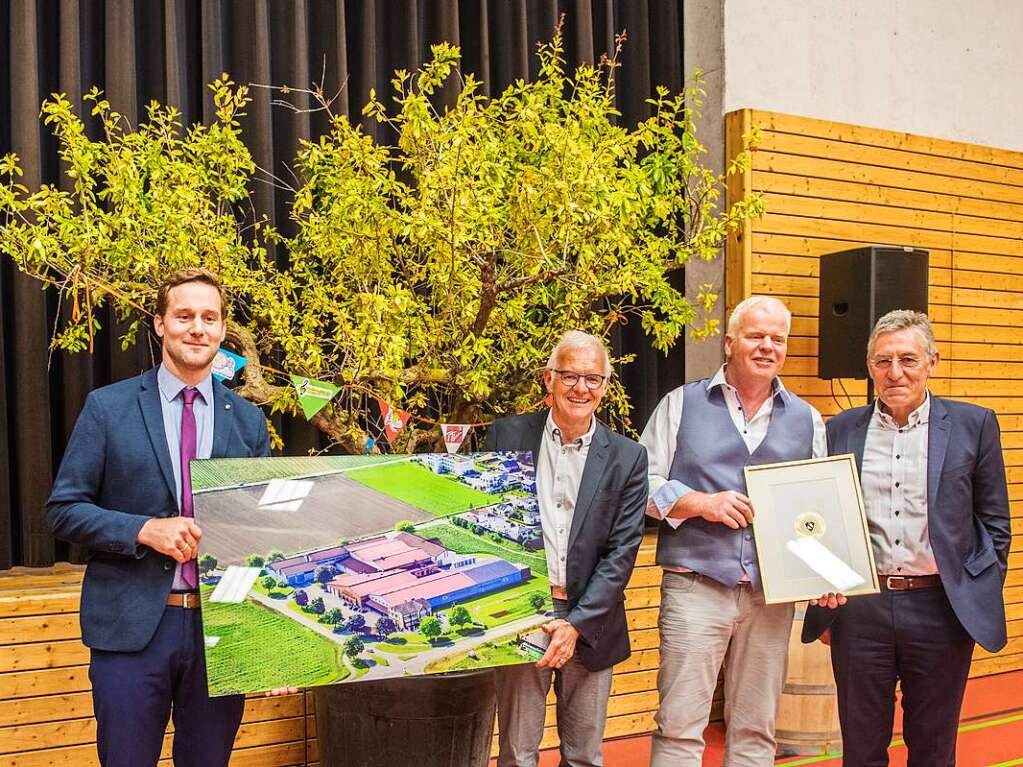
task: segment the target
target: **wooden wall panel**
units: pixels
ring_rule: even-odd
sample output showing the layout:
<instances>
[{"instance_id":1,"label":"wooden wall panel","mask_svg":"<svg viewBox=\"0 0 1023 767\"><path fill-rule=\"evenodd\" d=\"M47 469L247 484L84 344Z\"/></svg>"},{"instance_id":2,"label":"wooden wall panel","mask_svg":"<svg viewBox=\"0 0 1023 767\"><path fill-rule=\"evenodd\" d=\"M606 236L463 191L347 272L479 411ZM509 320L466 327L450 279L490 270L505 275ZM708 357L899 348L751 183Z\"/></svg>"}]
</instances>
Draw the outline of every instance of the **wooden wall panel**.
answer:
<instances>
[{"instance_id":1,"label":"wooden wall panel","mask_svg":"<svg viewBox=\"0 0 1023 767\"><path fill-rule=\"evenodd\" d=\"M740 135L756 125L762 132L749 174L735 177L729 187L730 197L752 191L764 194L767 213L727 243L726 268L748 276L739 281L726 275L726 304L730 308L751 293L769 293L785 300L795 315L784 377L786 385L819 408L826 417L865 400L865 381L817 379L819 256L867 244L922 247L930 252L929 302L942 360L932 380L933 393L991 407L998 414L1006 460L1014 534L1023 530L1023 345L1019 329L1023 324L1023 153L776 113L742 110L726 116L727 147L734 148ZM999 654L977 650L971 674L976 676L1023 668L1023 545L1014 537L1005 589L1009 643Z\"/></svg>"},{"instance_id":2,"label":"wooden wall panel","mask_svg":"<svg viewBox=\"0 0 1023 767\"><path fill-rule=\"evenodd\" d=\"M88 674L89 650L81 644L78 617L82 568L66 565L40 570L18 568L0 573L0 767L37 767L57 765L88 767L98 764L95 751L95 727ZM646 537L625 597L634 655L615 669L606 733L607 738L651 732L657 703L656 674L659 657L657 623L661 569L654 564L654 536ZM314 708L312 694L274 698L249 698L231 763L233 767L274 767L317 763ZM548 702L543 748L557 745L553 697ZM170 765L170 737L166 738L161 765ZM722 718L720 694L714 708L714 719Z\"/></svg>"}]
</instances>

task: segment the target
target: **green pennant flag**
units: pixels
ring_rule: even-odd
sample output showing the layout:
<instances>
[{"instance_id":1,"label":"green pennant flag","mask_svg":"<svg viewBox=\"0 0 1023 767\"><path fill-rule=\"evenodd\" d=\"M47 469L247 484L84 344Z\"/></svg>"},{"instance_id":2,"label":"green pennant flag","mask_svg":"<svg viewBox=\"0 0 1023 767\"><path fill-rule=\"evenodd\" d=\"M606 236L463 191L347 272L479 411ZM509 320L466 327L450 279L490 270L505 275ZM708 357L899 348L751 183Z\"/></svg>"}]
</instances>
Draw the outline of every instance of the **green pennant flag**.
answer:
<instances>
[{"instance_id":1,"label":"green pennant flag","mask_svg":"<svg viewBox=\"0 0 1023 767\"><path fill-rule=\"evenodd\" d=\"M324 407L338 392L340 388L328 382L320 381L296 375L291 375L291 379L297 391L300 405L306 418L310 419Z\"/></svg>"}]
</instances>

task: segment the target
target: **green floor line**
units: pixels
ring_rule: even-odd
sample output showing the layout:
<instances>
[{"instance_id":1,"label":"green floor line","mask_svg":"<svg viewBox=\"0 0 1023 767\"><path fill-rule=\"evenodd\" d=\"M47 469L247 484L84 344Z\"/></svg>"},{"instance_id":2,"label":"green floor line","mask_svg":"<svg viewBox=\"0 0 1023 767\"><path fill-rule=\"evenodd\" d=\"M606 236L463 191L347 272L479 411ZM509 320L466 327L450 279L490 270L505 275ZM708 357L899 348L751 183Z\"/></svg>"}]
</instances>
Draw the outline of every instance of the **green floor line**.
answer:
<instances>
[{"instance_id":1,"label":"green floor line","mask_svg":"<svg viewBox=\"0 0 1023 767\"><path fill-rule=\"evenodd\" d=\"M995 719L963 725L958 728L958 732L963 733L1015 722L1023 720L1023 713ZM779 767L799 767L803 765L815 764L831 760L841 756L841 751L832 754L810 757L793 761L778 762ZM1014 767L1018 765L1023 765L1023 757L994 765L989 767ZM890 747L905 746L905 741L900 738L892 740Z\"/></svg>"}]
</instances>

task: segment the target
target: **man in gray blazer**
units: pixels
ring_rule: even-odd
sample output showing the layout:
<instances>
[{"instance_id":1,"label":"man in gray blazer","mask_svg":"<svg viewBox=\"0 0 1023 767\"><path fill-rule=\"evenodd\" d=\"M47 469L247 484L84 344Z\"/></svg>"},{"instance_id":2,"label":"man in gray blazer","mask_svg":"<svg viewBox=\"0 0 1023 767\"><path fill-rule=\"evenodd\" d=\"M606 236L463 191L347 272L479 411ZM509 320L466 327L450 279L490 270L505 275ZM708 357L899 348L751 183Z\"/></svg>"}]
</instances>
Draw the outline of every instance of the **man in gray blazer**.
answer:
<instances>
[{"instance_id":1,"label":"man in gray blazer","mask_svg":"<svg viewBox=\"0 0 1023 767\"><path fill-rule=\"evenodd\" d=\"M843 765L886 765L893 726L896 679L901 683L904 737L911 765L954 765L958 721L975 642L994 653L1007 643L1002 591L1011 536L1007 489L997 419L990 409L930 396L926 384L939 359L931 327L925 314L897 309L879 319L868 342L867 365L877 393L875 404L842 412L827 423L828 446L831 454L855 453L858 462L871 540L882 589L881 594L853 597L839 609L809 608L802 638L807 643L819 637L831 644L843 741Z\"/></svg>"},{"instance_id":2,"label":"man in gray blazer","mask_svg":"<svg viewBox=\"0 0 1023 767\"><path fill-rule=\"evenodd\" d=\"M586 767L603 765L602 744L613 665L629 657L630 651L623 596L642 539L647 490L647 462L645 450L638 444L607 429L594 416L612 373L608 353L599 337L571 330L557 344L544 371L544 381L552 402L550 410L496 420L484 441L487 450L532 451L536 465L537 487L555 618L543 627L551 642L539 663L498 669L499 767L536 767L543 733L546 697L553 681L557 698L557 719L563 766Z\"/></svg>"}]
</instances>

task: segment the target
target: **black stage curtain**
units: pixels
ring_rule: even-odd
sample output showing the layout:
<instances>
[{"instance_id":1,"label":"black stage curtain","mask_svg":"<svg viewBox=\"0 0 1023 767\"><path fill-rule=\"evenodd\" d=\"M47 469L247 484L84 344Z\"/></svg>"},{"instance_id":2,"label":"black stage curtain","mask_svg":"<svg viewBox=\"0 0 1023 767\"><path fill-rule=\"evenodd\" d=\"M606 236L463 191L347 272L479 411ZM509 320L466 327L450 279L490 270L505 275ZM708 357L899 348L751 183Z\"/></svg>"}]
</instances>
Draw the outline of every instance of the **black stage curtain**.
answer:
<instances>
[{"instance_id":1,"label":"black stage curtain","mask_svg":"<svg viewBox=\"0 0 1023 767\"><path fill-rule=\"evenodd\" d=\"M649 115L645 101L660 83L678 91L683 81L681 0L126 0L0 0L0 153L17 152L26 167L25 184L63 183L53 140L38 118L41 100L60 90L76 105L94 84L105 91L114 108L136 123L149 99L177 105L186 124L209 118L213 107L206 85L226 70L239 83L308 85L324 73L327 93L346 85L340 105L356 120L371 88L386 95L394 68L417 68L434 42L447 41L462 46L464 72L474 72L494 94L516 79L536 75L535 43L548 39L563 13L568 63L592 62L611 49L617 31L629 34L617 89L622 118L630 124ZM50 537L43 510L54 472L86 394L93 388L137 374L154 363L150 342L122 352L118 338L122 330L108 319L94 355L50 353L47 343L59 308L54 297L7 263L0 263L0 570L15 565L43 566L82 556ZM322 116L271 108L269 92L256 89L244 128L258 166L282 174L300 139L317 136L324 128ZM661 394L682 381L682 348L666 357L649 349L636 322L615 339L620 348L639 355L623 373L635 404L634 423L642 425ZM319 435L302 422L285 422L281 427L290 454L303 454L318 444ZM253 189L256 205L283 223L288 200L266 184Z\"/></svg>"}]
</instances>

